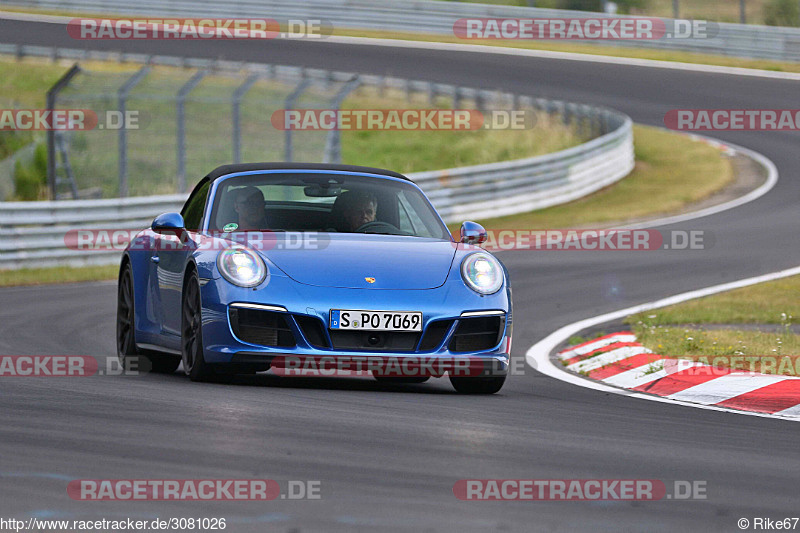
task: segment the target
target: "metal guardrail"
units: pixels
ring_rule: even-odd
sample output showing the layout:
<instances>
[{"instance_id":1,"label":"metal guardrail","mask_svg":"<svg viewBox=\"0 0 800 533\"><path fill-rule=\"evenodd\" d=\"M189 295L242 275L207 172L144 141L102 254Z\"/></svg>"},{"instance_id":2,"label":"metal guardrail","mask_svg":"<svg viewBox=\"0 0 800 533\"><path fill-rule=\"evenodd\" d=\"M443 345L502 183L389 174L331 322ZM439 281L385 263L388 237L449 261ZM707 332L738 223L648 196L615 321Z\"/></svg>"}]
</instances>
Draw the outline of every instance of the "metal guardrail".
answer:
<instances>
[{"instance_id":1,"label":"metal guardrail","mask_svg":"<svg viewBox=\"0 0 800 533\"><path fill-rule=\"evenodd\" d=\"M429 82L361 74L358 79L361 84L424 93L433 99L438 95L452 97L454 101L471 100L480 106L503 101L507 106L537 109L592 130L596 137L587 143L554 153L530 158L482 165L410 174L410 178L419 184L447 222L507 215L563 203L583 196L615 182L628 174L634 167L632 122L629 117L613 110L591 106ZM119 260L120 251L97 251L72 249L67 246L65 235L75 229L142 229L148 227L153 217L164 212L181 210L185 195L171 195L115 199L0 203L0 269L64 265L113 264ZM33 55L56 58L121 60L118 54L0 44L0 53L12 53L18 56ZM146 63L191 65L198 68L259 70L268 67L261 64L244 65L237 63L171 57L127 56L123 60ZM319 76L334 80L353 80L351 73L320 71L273 65L269 67L281 76L296 80L298 76Z\"/></svg>"},{"instance_id":2,"label":"metal guardrail","mask_svg":"<svg viewBox=\"0 0 800 533\"><path fill-rule=\"evenodd\" d=\"M66 235L71 231L78 229L102 229L139 230L148 227L154 217L161 213L181 210L186 195L129 198L121 199L25 202L0 202L0 269L12 269L63 265L80 266L98 264L113 264L120 259L120 251L95 251L71 249L67 245Z\"/></svg>"},{"instance_id":3,"label":"metal guardrail","mask_svg":"<svg viewBox=\"0 0 800 533\"><path fill-rule=\"evenodd\" d=\"M634 163L632 124L630 118L609 112L608 120L616 126L614 130L585 144L556 153L525 159L484 165L410 174L410 178L420 185L447 222L512 214L571 201L618 181L632 171ZM153 217L161 213L179 210L186 198L181 195L121 199L0 203L0 269L68 265L115 264L120 258L120 251L96 251L67 248L65 236L74 229L142 229L148 227Z\"/></svg>"},{"instance_id":4,"label":"metal guardrail","mask_svg":"<svg viewBox=\"0 0 800 533\"><path fill-rule=\"evenodd\" d=\"M599 13L509 6L423 0L294 0L289 1L263 0L180 0L165 2L158 0L142 0L133 3L123 0L5 0L4 4L30 8L53 9L66 12L195 17L202 16L231 17L270 17L278 20L297 19L321 19L337 27L453 34L453 24L460 18L503 17L512 18L579 18L612 16ZM710 38L639 40L635 41L607 40L601 42L606 45L678 50L738 57L792 61L800 61L800 29L727 23L718 23L718 34Z\"/></svg>"}]
</instances>

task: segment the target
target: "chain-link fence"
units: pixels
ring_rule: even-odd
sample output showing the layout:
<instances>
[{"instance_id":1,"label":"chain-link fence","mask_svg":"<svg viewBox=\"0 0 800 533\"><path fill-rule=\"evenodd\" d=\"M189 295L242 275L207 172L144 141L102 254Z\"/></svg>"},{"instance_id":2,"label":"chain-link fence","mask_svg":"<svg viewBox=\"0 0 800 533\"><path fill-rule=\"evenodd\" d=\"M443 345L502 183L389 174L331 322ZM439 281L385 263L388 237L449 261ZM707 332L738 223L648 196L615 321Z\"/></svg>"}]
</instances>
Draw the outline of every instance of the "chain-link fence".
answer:
<instances>
[{"instance_id":1,"label":"chain-link fence","mask_svg":"<svg viewBox=\"0 0 800 533\"><path fill-rule=\"evenodd\" d=\"M418 107L447 108L469 107L480 110L525 110L528 121L539 125L551 134L568 132L575 145L608 132L607 112L588 106L528 98L525 106L520 106L521 97L503 93L410 80L271 65L221 66L218 61L177 68L164 58L157 65L148 59L137 67L98 71L74 66L48 93L48 108L62 110L88 110L96 116L97 124L90 128L48 132L50 198L59 199L110 198L186 193L199 176L221 164L246 161L293 161L338 163L342 160L342 132L338 127L331 130L276 127L273 121L278 110L342 110L348 108ZM429 134L421 130L413 138L424 139ZM555 128L553 123L564 124L564 128Z\"/></svg>"},{"instance_id":2,"label":"chain-link fence","mask_svg":"<svg viewBox=\"0 0 800 533\"><path fill-rule=\"evenodd\" d=\"M265 66L260 72L225 72L204 68L180 68L145 65L137 70L101 71L78 68L64 85L51 92L54 109L85 109L96 113L98 124L95 128L52 133L50 141L54 164L50 178L53 198L75 197L104 198L181 193L209 169L229 162L287 160L320 161L336 158L339 152L335 133L323 135L316 131L281 131L270 124L273 113L283 108L327 109L338 105L349 89L347 79L305 76L303 70Z\"/></svg>"}]
</instances>

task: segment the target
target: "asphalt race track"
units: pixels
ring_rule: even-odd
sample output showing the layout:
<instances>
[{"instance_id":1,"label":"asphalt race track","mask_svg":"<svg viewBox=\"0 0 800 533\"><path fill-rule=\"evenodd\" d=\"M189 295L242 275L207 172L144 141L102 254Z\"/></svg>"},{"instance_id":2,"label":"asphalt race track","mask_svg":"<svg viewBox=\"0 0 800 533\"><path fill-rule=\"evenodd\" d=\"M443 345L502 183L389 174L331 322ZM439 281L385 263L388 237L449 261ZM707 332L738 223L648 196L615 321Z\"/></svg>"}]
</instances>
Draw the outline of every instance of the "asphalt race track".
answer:
<instances>
[{"instance_id":1,"label":"asphalt race track","mask_svg":"<svg viewBox=\"0 0 800 533\"><path fill-rule=\"evenodd\" d=\"M642 401L588 390L548 378L526 366L525 375L512 376L500 394L483 398L456 395L447 380L402 387L351 379L295 380L264 375L227 385L190 383L184 376L106 377L43 379L6 378L0 384L0 517L227 517L229 531L649 531L737 531L738 518L799 516L800 426L790 422ZM777 165L781 178L771 193L739 208L672 227L712 231L716 244L709 250L640 252L508 252L500 256L511 270L515 301L514 357L522 359L528 347L558 327L579 319L677 293L800 265L800 153L797 133L742 132L721 134L717 137L763 153ZM419 78L611 106L630 115L636 122L661 126L665 111L676 108L797 109L799 82L609 64L471 53L290 41L248 42L125 42L126 51L247 60ZM0 289L0 353L114 356L115 284ZM271 478L285 485L288 480L320 480L322 497L319 501L227 502L79 502L66 496L69 479ZM638 502L468 502L455 499L452 489L457 479L645 479L706 481L707 500ZM72 40L61 27L40 23L1 21L2 42L119 49L120 42Z\"/></svg>"}]
</instances>

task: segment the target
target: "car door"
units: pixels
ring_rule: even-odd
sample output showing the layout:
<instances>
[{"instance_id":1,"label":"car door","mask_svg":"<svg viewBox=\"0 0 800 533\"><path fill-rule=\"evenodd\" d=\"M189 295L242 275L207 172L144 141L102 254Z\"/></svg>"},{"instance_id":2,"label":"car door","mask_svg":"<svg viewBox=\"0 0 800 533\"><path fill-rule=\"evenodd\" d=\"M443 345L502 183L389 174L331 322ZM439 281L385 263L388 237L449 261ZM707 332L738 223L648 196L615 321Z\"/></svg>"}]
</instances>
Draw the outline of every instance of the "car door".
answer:
<instances>
[{"instance_id":1,"label":"car door","mask_svg":"<svg viewBox=\"0 0 800 533\"><path fill-rule=\"evenodd\" d=\"M158 235L156 248L152 259L155 264L156 276L156 282L160 306L162 333L169 335L181 335L181 316L183 273L189 257L196 248L192 235L201 228L202 220L210 187L210 180L204 180L195 189L187 201L181 213L184 219L184 226L187 231L174 234L163 233Z\"/></svg>"}]
</instances>

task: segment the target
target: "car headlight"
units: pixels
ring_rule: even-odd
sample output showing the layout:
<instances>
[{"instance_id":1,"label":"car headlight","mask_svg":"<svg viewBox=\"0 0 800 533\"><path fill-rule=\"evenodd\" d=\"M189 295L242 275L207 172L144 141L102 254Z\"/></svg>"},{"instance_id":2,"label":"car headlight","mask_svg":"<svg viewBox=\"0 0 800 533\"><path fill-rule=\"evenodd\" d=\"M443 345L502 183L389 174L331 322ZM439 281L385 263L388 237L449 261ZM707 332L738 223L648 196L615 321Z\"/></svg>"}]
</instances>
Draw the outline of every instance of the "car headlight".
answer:
<instances>
[{"instance_id":1,"label":"car headlight","mask_svg":"<svg viewBox=\"0 0 800 533\"><path fill-rule=\"evenodd\" d=\"M262 258L255 251L242 247L234 247L220 251L217 257L217 266L222 276L228 281L235 285L243 287L254 287L262 283L267 274L267 268Z\"/></svg>"},{"instance_id":2,"label":"car headlight","mask_svg":"<svg viewBox=\"0 0 800 533\"><path fill-rule=\"evenodd\" d=\"M461 272L463 280L472 290L485 295L492 294L500 290L503 284L504 276L502 267L496 259L487 253L482 252L478 252L468 256L462 261L461 268Z\"/></svg>"}]
</instances>

